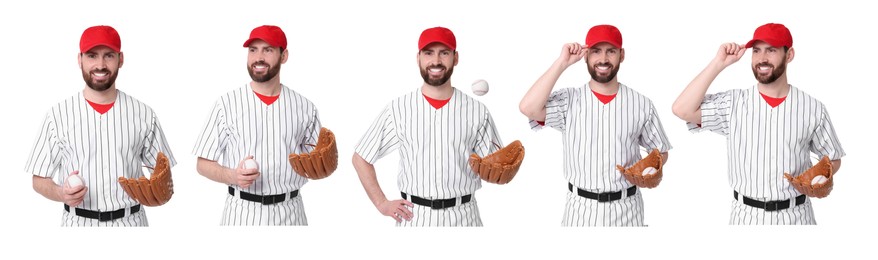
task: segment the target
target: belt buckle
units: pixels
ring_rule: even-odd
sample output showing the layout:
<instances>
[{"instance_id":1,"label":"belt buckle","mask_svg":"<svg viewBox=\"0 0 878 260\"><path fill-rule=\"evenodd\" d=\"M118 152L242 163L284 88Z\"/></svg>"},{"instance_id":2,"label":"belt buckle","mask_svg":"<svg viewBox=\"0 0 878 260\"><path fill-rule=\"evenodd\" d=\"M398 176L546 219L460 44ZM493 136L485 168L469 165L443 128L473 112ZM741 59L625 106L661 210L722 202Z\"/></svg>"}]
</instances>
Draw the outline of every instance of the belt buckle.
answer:
<instances>
[{"instance_id":1,"label":"belt buckle","mask_svg":"<svg viewBox=\"0 0 878 260\"><path fill-rule=\"evenodd\" d=\"M445 200L442 200L439 199L431 201L431 209L441 209L446 208L445 204L446 206ZM450 204L448 205L449 207L454 205L454 203L453 201L447 204Z\"/></svg>"},{"instance_id":2,"label":"belt buckle","mask_svg":"<svg viewBox=\"0 0 878 260\"><path fill-rule=\"evenodd\" d=\"M606 202L610 201L610 194L612 193L598 193L598 201L601 202Z\"/></svg>"},{"instance_id":3,"label":"belt buckle","mask_svg":"<svg viewBox=\"0 0 878 260\"><path fill-rule=\"evenodd\" d=\"M281 197L281 201L277 201L273 195L269 195L267 196L263 196L261 199L261 203L264 205L270 205L279 202L283 201Z\"/></svg>"},{"instance_id":4,"label":"belt buckle","mask_svg":"<svg viewBox=\"0 0 878 260\"><path fill-rule=\"evenodd\" d=\"M765 202L765 206L764 210L767 211L774 211L778 210L779 206L779 203L776 201L767 201L769 202Z\"/></svg>"},{"instance_id":5,"label":"belt buckle","mask_svg":"<svg viewBox=\"0 0 878 260\"><path fill-rule=\"evenodd\" d=\"M112 211L108 212L102 212L98 213L98 220L102 222L105 221L109 221L115 219L114 216L115 211ZM124 211L122 214L124 215Z\"/></svg>"}]
</instances>

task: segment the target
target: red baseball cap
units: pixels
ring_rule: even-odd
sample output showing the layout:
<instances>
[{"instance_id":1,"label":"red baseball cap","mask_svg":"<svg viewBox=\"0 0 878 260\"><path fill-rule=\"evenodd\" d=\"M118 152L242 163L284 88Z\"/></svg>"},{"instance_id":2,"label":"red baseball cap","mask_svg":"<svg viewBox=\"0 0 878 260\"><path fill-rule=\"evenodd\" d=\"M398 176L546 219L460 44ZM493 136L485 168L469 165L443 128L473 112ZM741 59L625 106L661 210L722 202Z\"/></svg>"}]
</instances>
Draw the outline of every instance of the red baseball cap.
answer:
<instances>
[{"instance_id":1,"label":"red baseball cap","mask_svg":"<svg viewBox=\"0 0 878 260\"><path fill-rule=\"evenodd\" d=\"M756 41L763 41L775 47L792 47L793 41L790 31L784 25L780 24L772 23L768 23L757 28L754 33L753 39L748 42L745 46L747 48L751 48Z\"/></svg>"},{"instance_id":2,"label":"red baseball cap","mask_svg":"<svg viewBox=\"0 0 878 260\"><path fill-rule=\"evenodd\" d=\"M243 44L243 47L249 47L252 42L257 39L262 40L272 46L279 47L286 49L287 45L287 39L282 29L276 26L270 25L265 25L255 28L251 31L249 39Z\"/></svg>"},{"instance_id":3,"label":"red baseball cap","mask_svg":"<svg viewBox=\"0 0 878 260\"><path fill-rule=\"evenodd\" d=\"M117 52L120 52L121 46L121 41L118 32L112 27L104 25L88 27L81 35L80 44L80 50L82 54L93 48L101 45L106 46Z\"/></svg>"},{"instance_id":4,"label":"red baseball cap","mask_svg":"<svg viewBox=\"0 0 878 260\"><path fill-rule=\"evenodd\" d=\"M456 39L452 31L446 28L442 27L435 27L424 30L421 34L418 43L419 50L423 48L432 43L437 42L441 43L449 47L453 50L457 49L456 48Z\"/></svg>"},{"instance_id":5,"label":"red baseball cap","mask_svg":"<svg viewBox=\"0 0 878 260\"><path fill-rule=\"evenodd\" d=\"M621 33L617 27L610 25L596 25L589 30L586 37L585 42L586 47L590 47L602 42L606 42L618 48L622 48L622 44L623 42Z\"/></svg>"}]
</instances>

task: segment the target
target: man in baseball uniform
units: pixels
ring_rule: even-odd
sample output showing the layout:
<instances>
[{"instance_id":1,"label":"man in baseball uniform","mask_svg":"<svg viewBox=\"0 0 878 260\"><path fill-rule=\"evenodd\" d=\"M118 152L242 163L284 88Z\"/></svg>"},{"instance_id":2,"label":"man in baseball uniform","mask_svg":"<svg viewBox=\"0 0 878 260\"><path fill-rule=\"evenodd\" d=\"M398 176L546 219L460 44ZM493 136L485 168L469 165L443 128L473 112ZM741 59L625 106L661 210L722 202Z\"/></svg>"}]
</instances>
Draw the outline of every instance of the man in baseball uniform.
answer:
<instances>
[{"instance_id":1,"label":"man in baseball uniform","mask_svg":"<svg viewBox=\"0 0 878 260\"><path fill-rule=\"evenodd\" d=\"M715 57L702 72L693 79L672 106L674 114L687 122L691 132L708 130L725 136L728 144L729 178L734 197L730 224L741 225L774 224L816 224L810 200L792 187L784 177L784 172L797 176L811 167L810 153L830 158L833 174L840 166L840 160L845 154L840 144L826 108L821 102L788 83L786 67L795 57L792 37L789 30L782 24L768 23L757 28L752 39L744 45L729 42L721 45ZM758 83L748 89L734 89L714 94L705 94L708 88L721 71L741 58L748 48L752 48L751 69Z\"/></svg>"},{"instance_id":2,"label":"man in baseball uniform","mask_svg":"<svg viewBox=\"0 0 878 260\"><path fill-rule=\"evenodd\" d=\"M309 152L314 148L308 145L316 144L321 126L316 107L308 99L280 83L280 68L288 59L287 39L282 29L276 26L267 25L254 28L242 46L248 49L247 68L252 81L220 97L212 109L192 152L197 156L197 169L200 174L211 180L228 185L224 211L221 225L308 225L299 189L309 180L295 173L288 160L288 154ZM257 168L246 168L244 162L249 159L255 160Z\"/></svg>"},{"instance_id":3,"label":"man in baseball uniform","mask_svg":"<svg viewBox=\"0 0 878 260\"><path fill-rule=\"evenodd\" d=\"M552 127L562 132L564 175L568 182L567 200L562 221L562 226L644 226L643 200L636 186L625 179L617 169L617 165L628 167L641 160L641 147L651 150L658 149L663 162L667 160L668 152L671 147L651 100L623 84L619 83L616 75L625 57L620 30L610 25L596 25L588 31L584 46L577 43L569 43L562 46L560 56L529 90L520 103L520 111L529 118L532 129L538 130L545 126ZM551 91L561 74L570 66L584 59L592 79L584 86Z\"/></svg>"},{"instance_id":4,"label":"man in baseball uniform","mask_svg":"<svg viewBox=\"0 0 878 260\"><path fill-rule=\"evenodd\" d=\"M176 164L156 115L150 107L116 88L115 81L124 62L119 33L111 26L95 26L86 29L81 36L78 60L86 86L83 91L55 105L47 112L24 170L33 174L33 188L47 199L64 203L61 226L149 226L143 207L125 192L118 181L119 177L131 179L143 176L142 167L150 169L156 165L157 154L162 151L168 158L171 166ZM82 179L82 185L67 183L70 178L76 178L76 174Z\"/></svg>"},{"instance_id":5,"label":"man in baseball uniform","mask_svg":"<svg viewBox=\"0 0 878 260\"><path fill-rule=\"evenodd\" d=\"M424 83L417 90L393 100L383 110L356 146L352 161L367 194L380 213L396 220L398 226L483 226L474 194L481 186L480 176L474 173L468 163L469 155L474 153L482 157L494 152L502 144L489 111L484 105L451 85L450 79L458 60L456 39L452 31L441 26L423 30L418 42L418 63ZM401 199L389 200L378 184L374 162L397 149L401 157L398 179Z\"/></svg>"}]
</instances>

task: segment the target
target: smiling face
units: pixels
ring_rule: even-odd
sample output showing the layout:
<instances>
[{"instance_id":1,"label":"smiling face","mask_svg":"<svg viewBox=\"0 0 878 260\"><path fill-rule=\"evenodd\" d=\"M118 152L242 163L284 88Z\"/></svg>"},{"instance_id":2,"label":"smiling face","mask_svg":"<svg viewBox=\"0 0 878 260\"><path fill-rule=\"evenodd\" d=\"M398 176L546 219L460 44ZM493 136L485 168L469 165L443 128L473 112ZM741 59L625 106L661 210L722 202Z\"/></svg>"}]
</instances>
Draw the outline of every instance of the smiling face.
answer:
<instances>
[{"instance_id":1,"label":"smiling face","mask_svg":"<svg viewBox=\"0 0 878 260\"><path fill-rule=\"evenodd\" d=\"M754 75L758 82L764 84L771 84L777 80L785 74L786 64L792 59L791 50L785 51L783 47L774 47L767 43L759 41L753 45L751 66Z\"/></svg>"},{"instance_id":2,"label":"smiling face","mask_svg":"<svg viewBox=\"0 0 878 260\"><path fill-rule=\"evenodd\" d=\"M80 54L78 58L82 72L83 79L88 87L96 91L104 91L110 89L114 84L119 70L123 63L123 58L122 53L116 52L110 48L102 45L93 48L85 52Z\"/></svg>"},{"instance_id":3,"label":"smiling face","mask_svg":"<svg viewBox=\"0 0 878 260\"><path fill-rule=\"evenodd\" d=\"M270 45L264 41L260 40L254 40L250 45L248 49L248 57L247 68L250 76L253 81L261 83L271 80L278 75L282 64L286 61L286 52L288 51Z\"/></svg>"},{"instance_id":4,"label":"smiling face","mask_svg":"<svg viewBox=\"0 0 878 260\"><path fill-rule=\"evenodd\" d=\"M624 49L620 49L606 42L602 42L588 48L586 58L585 56L588 71L594 81L601 83L607 83L615 79L621 63L624 59Z\"/></svg>"},{"instance_id":5,"label":"smiling face","mask_svg":"<svg viewBox=\"0 0 878 260\"><path fill-rule=\"evenodd\" d=\"M440 43L432 43L420 50L418 56L418 62L420 69L421 76L426 84L437 87L447 83L453 73L453 69L457 64L457 52L445 45Z\"/></svg>"}]
</instances>

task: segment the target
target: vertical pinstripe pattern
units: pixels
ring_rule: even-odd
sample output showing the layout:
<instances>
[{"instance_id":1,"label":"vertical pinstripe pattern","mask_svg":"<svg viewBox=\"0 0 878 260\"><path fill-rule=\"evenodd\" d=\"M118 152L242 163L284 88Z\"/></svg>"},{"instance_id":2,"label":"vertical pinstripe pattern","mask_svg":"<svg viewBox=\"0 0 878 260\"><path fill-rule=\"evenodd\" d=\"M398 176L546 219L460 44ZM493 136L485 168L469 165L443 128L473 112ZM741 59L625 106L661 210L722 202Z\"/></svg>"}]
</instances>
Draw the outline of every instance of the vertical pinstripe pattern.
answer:
<instances>
[{"instance_id":1,"label":"vertical pinstripe pattern","mask_svg":"<svg viewBox=\"0 0 878 260\"><path fill-rule=\"evenodd\" d=\"M615 166L620 165L629 167L641 159L641 146L648 150L657 149L661 152L666 152L672 148L652 103L648 98L620 83L616 97L606 105L600 102L587 85L579 88L566 88L553 91L546 105L546 126L554 128L562 132L562 141L565 178L576 187L597 193L622 191L632 186L618 171ZM607 205L596 206L591 202L581 201L579 195L568 196L563 225L643 225L642 200L631 198L637 202L612 202ZM531 129L538 130L543 127L531 120ZM637 219L627 220L630 216Z\"/></svg>"},{"instance_id":2,"label":"vertical pinstripe pattern","mask_svg":"<svg viewBox=\"0 0 878 260\"><path fill-rule=\"evenodd\" d=\"M86 101L82 93L73 96L52 107L45 118L24 170L40 177L52 178L60 185L71 171L78 170L88 189L83 201L78 207L94 211L112 211L137 205L136 201L129 197L118 183L118 177L137 178L143 175L142 166L154 166L158 151L164 152L173 166L176 162L166 140L158 119L151 108L121 91L117 91L117 98L112 108L104 114L97 113ZM92 226L92 221L74 215L69 218L65 217L64 225L81 225ZM143 221L126 222L132 225L147 225L145 214L140 214Z\"/></svg>"},{"instance_id":3,"label":"vertical pinstripe pattern","mask_svg":"<svg viewBox=\"0 0 878 260\"><path fill-rule=\"evenodd\" d=\"M62 226L91 227L145 227L149 225L145 213L145 207L142 206L139 212L134 214L128 215L130 210L126 211L126 217L121 218L110 221L101 221L94 219L80 217L63 210L62 219Z\"/></svg>"},{"instance_id":4,"label":"vertical pinstripe pattern","mask_svg":"<svg viewBox=\"0 0 878 260\"><path fill-rule=\"evenodd\" d=\"M309 152L314 149L307 144L316 144L321 126L316 108L309 100L282 84L279 99L269 106L262 102L248 85L229 92L216 102L194 147L193 154L199 157L215 161L224 167L236 168L239 162L251 154L258 163L261 176L252 185L245 189L232 185L236 189L259 195L270 195L288 193L301 188L308 180L294 172L288 161L288 154ZM292 207L258 206L260 207L288 209L287 213L270 215L268 220L248 217L244 215L272 209L254 209L252 213L245 209L229 209L238 206L234 200L228 198L222 224L227 225L261 225L265 223L306 223L306 220L286 219L304 216L304 212L299 213ZM243 215L236 217L226 216L231 212L238 212ZM248 222L240 221L245 218Z\"/></svg>"},{"instance_id":5,"label":"vertical pinstripe pattern","mask_svg":"<svg viewBox=\"0 0 878 260\"><path fill-rule=\"evenodd\" d=\"M644 226L643 200L639 192L633 196L610 202L600 202L582 197L574 193L568 192L564 215L561 224L566 227L599 226Z\"/></svg>"},{"instance_id":6,"label":"vertical pinstripe pattern","mask_svg":"<svg viewBox=\"0 0 878 260\"><path fill-rule=\"evenodd\" d=\"M737 200L733 202L729 225L815 225L816 223L810 199L807 199L806 202L798 206L776 211L766 211L761 209L748 206Z\"/></svg>"},{"instance_id":7,"label":"vertical pinstripe pattern","mask_svg":"<svg viewBox=\"0 0 878 260\"><path fill-rule=\"evenodd\" d=\"M413 216L412 221L402 221L395 224L399 227L479 227L483 226L478 209L477 203L474 198L473 200L465 204L443 209L436 210L416 204L411 209Z\"/></svg>"},{"instance_id":8,"label":"vertical pinstripe pattern","mask_svg":"<svg viewBox=\"0 0 878 260\"><path fill-rule=\"evenodd\" d=\"M481 181L478 175L473 173L467 161L472 152L484 157L498 149L492 143L503 145L490 114L484 105L455 88L450 101L440 109L436 109L430 105L420 89L414 92L395 99L387 106L361 139L354 151L371 164L398 148L400 150L400 163L398 181L400 191L427 199L443 199L459 197L473 193L481 187ZM432 226L449 225L444 223L461 223L461 225L481 224L475 202L463 209L449 209L445 211L455 211L459 210L468 216L462 217L436 212L423 214L438 214L442 217L431 217L429 222L418 218L422 216L417 214L410 224ZM472 220L461 222L461 218Z\"/></svg>"},{"instance_id":9,"label":"vertical pinstripe pattern","mask_svg":"<svg viewBox=\"0 0 878 260\"><path fill-rule=\"evenodd\" d=\"M828 156L832 160L841 159L845 154L839 142L828 114L822 103L791 85L785 102L773 108L765 102L755 87L748 89L739 89L706 95L701 105L702 117L701 127L691 123L687 124L691 132L699 132L705 129L727 137L729 166L728 173L731 187L745 196L762 201L787 200L800 195L782 175L786 172L796 176L813 166L809 154L814 153L819 157ZM731 224L798 224L814 222L813 213L808 202L807 209L793 209L767 213L760 209L734 209Z\"/></svg>"},{"instance_id":10,"label":"vertical pinstripe pattern","mask_svg":"<svg viewBox=\"0 0 878 260\"><path fill-rule=\"evenodd\" d=\"M305 213L301 194L291 200L289 199L279 203L268 205L262 205L261 203L244 200L229 195L226 199L226 206L224 210L221 222L222 225L241 226L249 225L272 226L288 225L303 226L308 225Z\"/></svg>"}]
</instances>

